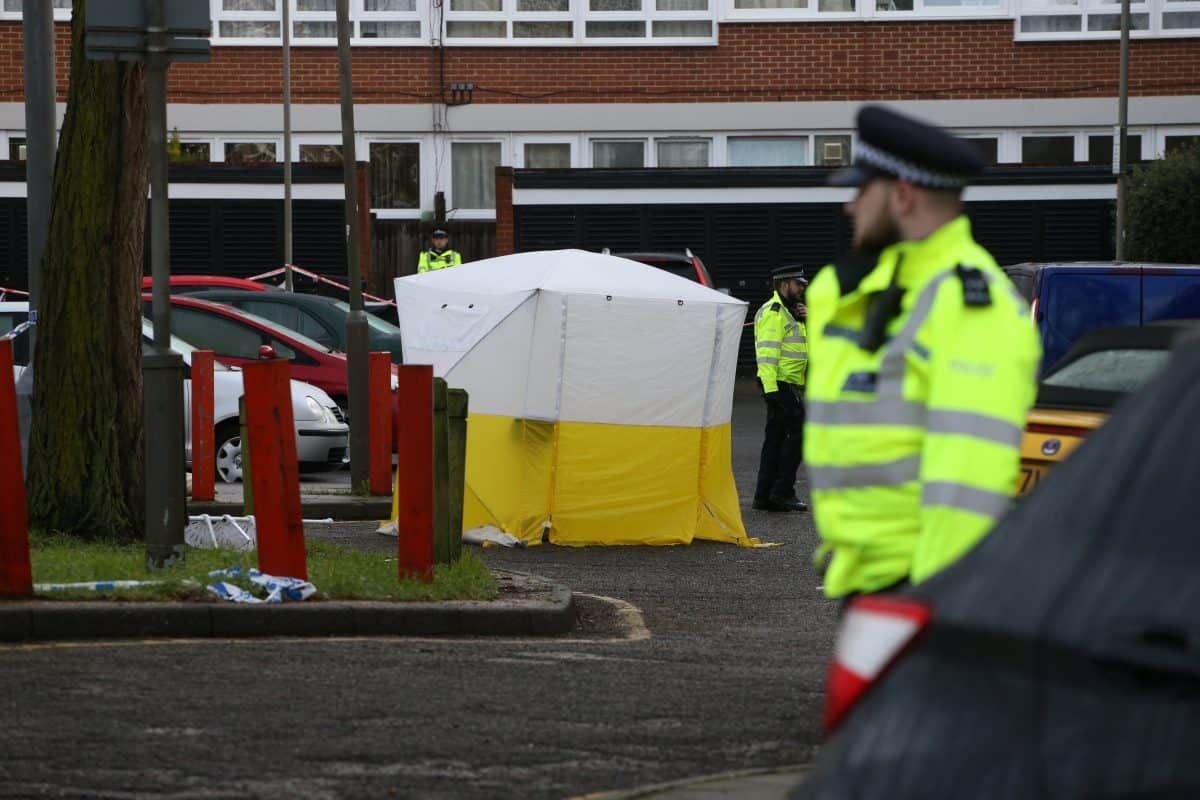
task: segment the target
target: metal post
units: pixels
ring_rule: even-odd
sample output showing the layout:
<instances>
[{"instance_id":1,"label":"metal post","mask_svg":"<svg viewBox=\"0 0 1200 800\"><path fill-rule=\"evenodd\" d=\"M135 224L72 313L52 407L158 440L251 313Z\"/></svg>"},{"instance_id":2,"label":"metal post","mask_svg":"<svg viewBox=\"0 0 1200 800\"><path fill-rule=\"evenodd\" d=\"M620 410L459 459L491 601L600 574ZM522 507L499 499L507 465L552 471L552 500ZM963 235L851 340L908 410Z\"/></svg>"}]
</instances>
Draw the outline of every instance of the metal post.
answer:
<instances>
[{"instance_id":1,"label":"metal post","mask_svg":"<svg viewBox=\"0 0 1200 800\"><path fill-rule=\"evenodd\" d=\"M1118 262L1124 260L1125 254L1126 222L1126 187L1129 59L1130 27L1130 0L1122 0L1121 17L1120 67L1119 88L1118 129L1115 145L1117 149L1117 199L1115 257Z\"/></svg>"},{"instance_id":2,"label":"metal post","mask_svg":"<svg viewBox=\"0 0 1200 800\"><path fill-rule=\"evenodd\" d=\"M146 426L146 546L147 568L155 569L170 565L183 558L186 517L183 406L183 364L181 356L170 349L170 316L168 200L166 114L166 73L168 65L165 0L145 0L147 26L147 75L151 194L151 263L153 286L153 306L154 350L143 358Z\"/></svg>"},{"instance_id":3,"label":"metal post","mask_svg":"<svg viewBox=\"0 0 1200 800\"><path fill-rule=\"evenodd\" d=\"M43 2L26 2L23 6L24 70L25 75L27 220L27 285L29 292L30 319L36 322L40 287L40 266L48 235L52 200L52 182L57 140L55 109L55 54L53 8L49 0ZM36 326L28 332L30 347L29 358L32 363L37 331Z\"/></svg>"},{"instance_id":4,"label":"metal post","mask_svg":"<svg viewBox=\"0 0 1200 800\"><path fill-rule=\"evenodd\" d=\"M348 0L336 0L343 156L346 237L351 311L347 319L347 354L349 377L351 478L353 487L360 487L369 480L369 433L368 321L363 306L356 185L356 159L351 66L350 31Z\"/></svg>"},{"instance_id":5,"label":"metal post","mask_svg":"<svg viewBox=\"0 0 1200 800\"><path fill-rule=\"evenodd\" d=\"M291 66L290 49L291 29L290 10L291 0L282 0L282 69L283 91L283 134L284 164L284 251L285 285L288 292L294 291L294 278L292 268L293 258L292 189L292 142L291 111Z\"/></svg>"}]
</instances>

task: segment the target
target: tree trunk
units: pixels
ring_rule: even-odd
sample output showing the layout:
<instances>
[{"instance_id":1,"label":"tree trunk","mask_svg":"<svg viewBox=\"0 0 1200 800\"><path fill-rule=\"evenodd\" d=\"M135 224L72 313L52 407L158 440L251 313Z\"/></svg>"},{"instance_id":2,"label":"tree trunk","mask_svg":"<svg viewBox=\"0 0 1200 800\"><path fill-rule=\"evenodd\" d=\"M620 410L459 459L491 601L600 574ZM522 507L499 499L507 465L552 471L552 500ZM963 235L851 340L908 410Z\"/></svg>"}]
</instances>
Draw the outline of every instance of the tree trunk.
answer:
<instances>
[{"instance_id":1,"label":"tree trunk","mask_svg":"<svg viewBox=\"0 0 1200 800\"><path fill-rule=\"evenodd\" d=\"M68 102L55 165L53 206L42 274L27 487L31 525L86 537L131 540L141 537L143 528L143 419L140 280L143 270L149 163L146 86L143 66L139 63L86 60L84 44L86 1L75 0Z\"/></svg>"}]
</instances>

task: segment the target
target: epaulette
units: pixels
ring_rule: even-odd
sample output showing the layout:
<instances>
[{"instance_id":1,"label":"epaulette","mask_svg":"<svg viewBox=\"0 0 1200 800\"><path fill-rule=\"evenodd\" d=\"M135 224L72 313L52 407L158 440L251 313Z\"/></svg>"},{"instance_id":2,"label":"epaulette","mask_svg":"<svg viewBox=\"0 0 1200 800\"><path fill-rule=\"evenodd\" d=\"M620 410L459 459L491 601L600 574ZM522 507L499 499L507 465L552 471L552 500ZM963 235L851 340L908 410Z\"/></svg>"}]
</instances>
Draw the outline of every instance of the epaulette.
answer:
<instances>
[{"instance_id":1,"label":"epaulette","mask_svg":"<svg viewBox=\"0 0 1200 800\"><path fill-rule=\"evenodd\" d=\"M962 284L963 291L964 305L968 307L989 307L992 303L988 279L979 268L967 267L961 264L956 266L955 271Z\"/></svg>"}]
</instances>

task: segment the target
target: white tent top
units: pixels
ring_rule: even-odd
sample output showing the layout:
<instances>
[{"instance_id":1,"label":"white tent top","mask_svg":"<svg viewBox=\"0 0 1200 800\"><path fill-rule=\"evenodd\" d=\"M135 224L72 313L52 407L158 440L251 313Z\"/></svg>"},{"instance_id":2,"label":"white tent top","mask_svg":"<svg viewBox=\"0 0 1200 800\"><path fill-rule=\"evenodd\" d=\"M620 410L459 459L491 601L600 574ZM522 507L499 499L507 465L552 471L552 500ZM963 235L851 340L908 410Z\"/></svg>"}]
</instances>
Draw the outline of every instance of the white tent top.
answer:
<instances>
[{"instance_id":1,"label":"white tent top","mask_svg":"<svg viewBox=\"0 0 1200 800\"><path fill-rule=\"evenodd\" d=\"M742 301L655 267L618 257L574 249L522 253L467 263L460 266L397 279L397 293L402 284L412 283L445 291L472 294L506 294L539 289L567 294L588 294L712 303L746 305Z\"/></svg>"},{"instance_id":2,"label":"white tent top","mask_svg":"<svg viewBox=\"0 0 1200 800\"><path fill-rule=\"evenodd\" d=\"M746 303L657 268L621 258L575 250L516 254L395 280L405 363L432 364L436 374L471 393L471 412L530 419L697 427L728 422L738 346Z\"/></svg>"}]
</instances>

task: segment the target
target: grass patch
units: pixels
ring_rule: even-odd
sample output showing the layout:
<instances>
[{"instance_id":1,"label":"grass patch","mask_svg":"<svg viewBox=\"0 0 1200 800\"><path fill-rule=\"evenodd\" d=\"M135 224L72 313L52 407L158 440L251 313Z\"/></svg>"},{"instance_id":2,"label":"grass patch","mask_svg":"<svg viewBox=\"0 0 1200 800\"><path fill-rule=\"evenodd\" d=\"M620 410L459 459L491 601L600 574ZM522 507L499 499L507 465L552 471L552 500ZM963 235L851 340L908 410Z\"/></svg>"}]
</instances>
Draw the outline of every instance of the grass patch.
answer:
<instances>
[{"instance_id":1,"label":"grass patch","mask_svg":"<svg viewBox=\"0 0 1200 800\"><path fill-rule=\"evenodd\" d=\"M187 548L184 564L150 574L145 568L144 546L82 541L56 534L31 534L31 555L34 583L67 583L124 580L163 581L154 586L96 591L88 589L38 593L38 598L53 599L190 600L220 602L204 588L217 579L251 588L248 579L211 578L208 573L237 565L245 569L258 566L256 552ZM456 565L435 567L435 580L428 585L415 580L398 581L395 554L359 551L317 539L306 542L309 579L319 590L308 602L321 599L424 600L490 600L498 595L495 579L476 554L465 550Z\"/></svg>"}]
</instances>

